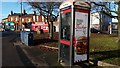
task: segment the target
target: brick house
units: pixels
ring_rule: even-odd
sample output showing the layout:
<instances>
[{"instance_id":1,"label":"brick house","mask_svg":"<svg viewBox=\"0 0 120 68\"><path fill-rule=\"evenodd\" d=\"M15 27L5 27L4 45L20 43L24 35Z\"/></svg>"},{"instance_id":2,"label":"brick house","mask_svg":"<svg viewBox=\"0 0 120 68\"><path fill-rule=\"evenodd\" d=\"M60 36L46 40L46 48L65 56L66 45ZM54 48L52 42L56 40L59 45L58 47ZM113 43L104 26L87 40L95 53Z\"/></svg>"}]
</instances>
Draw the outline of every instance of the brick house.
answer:
<instances>
[{"instance_id":1,"label":"brick house","mask_svg":"<svg viewBox=\"0 0 120 68\"><path fill-rule=\"evenodd\" d=\"M14 22L15 26L15 30L18 30L19 26L18 26L20 22L20 18L21 14L19 13L13 13L13 11L10 12L12 13L8 15L8 22Z\"/></svg>"},{"instance_id":2,"label":"brick house","mask_svg":"<svg viewBox=\"0 0 120 68\"><path fill-rule=\"evenodd\" d=\"M2 23L7 22L8 22L8 18L4 18L3 20L2 18Z\"/></svg>"},{"instance_id":3,"label":"brick house","mask_svg":"<svg viewBox=\"0 0 120 68\"><path fill-rule=\"evenodd\" d=\"M15 26L15 30L19 30L20 27L22 23L26 23L30 22L35 23L39 23L44 22L45 24L47 19L43 16L42 15L42 14L37 15L35 10L33 14L27 14L25 10L24 10L22 14L20 13L13 13L13 11L10 12L12 13L8 15L8 18L2 19L3 24L4 23L7 22L14 22Z\"/></svg>"}]
</instances>

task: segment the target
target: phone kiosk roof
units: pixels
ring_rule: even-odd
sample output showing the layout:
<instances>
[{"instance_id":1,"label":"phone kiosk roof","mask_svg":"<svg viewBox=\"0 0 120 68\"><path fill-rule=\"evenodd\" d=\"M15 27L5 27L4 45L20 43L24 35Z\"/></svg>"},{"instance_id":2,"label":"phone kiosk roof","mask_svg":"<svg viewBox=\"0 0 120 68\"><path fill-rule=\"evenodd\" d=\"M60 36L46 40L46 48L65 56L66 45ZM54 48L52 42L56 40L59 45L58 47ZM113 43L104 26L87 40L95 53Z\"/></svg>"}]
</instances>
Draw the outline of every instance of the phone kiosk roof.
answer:
<instances>
[{"instance_id":1,"label":"phone kiosk roof","mask_svg":"<svg viewBox=\"0 0 120 68\"><path fill-rule=\"evenodd\" d=\"M61 9L69 6L76 5L78 6L90 8L90 6L87 2L83 1L73 0L68 0L64 2L60 5L59 9Z\"/></svg>"}]
</instances>

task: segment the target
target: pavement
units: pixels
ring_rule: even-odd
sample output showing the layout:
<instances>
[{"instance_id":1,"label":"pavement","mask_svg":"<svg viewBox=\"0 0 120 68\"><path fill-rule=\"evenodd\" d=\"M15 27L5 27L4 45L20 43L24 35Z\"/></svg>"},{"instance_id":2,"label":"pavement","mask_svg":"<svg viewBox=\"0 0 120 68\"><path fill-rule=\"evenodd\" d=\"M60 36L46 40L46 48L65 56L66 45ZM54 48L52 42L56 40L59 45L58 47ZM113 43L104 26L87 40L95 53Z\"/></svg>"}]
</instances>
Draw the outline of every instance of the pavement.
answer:
<instances>
[{"instance_id":1,"label":"pavement","mask_svg":"<svg viewBox=\"0 0 120 68\"><path fill-rule=\"evenodd\" d=\"M58 63L58 49L59 48L55 47L46 46L42 44L34 46L28 46L24 44L19 41L15 42L17 41L13 41L19 36L17 35L19 34L15 33L16 34L12 33L8 32L10 33L4 33L2 36L2 61L3 59L2 63L2 67L5 68L6 68L6 66L20 67L25 68L31 66L29 67L36 68L70 68L69 66L66 66L66 64L62 64L62 65ZM89 64L81 65L76 65L71 68L85 68L87 67L85 66L90 67L92 68L93 67L97 68L95 67L105 68L103 67L108 68L108 67L113 68L120 68L119 66L110 64L95 60L96 61L90 61L90 63Z\"/></svg>"},{"instance_id":2,"label":"pavement","mask_svg":"<svg viewBox=\"0 0 120 68\"><path fill-rule=\"evenodd\" d=\"M32 64L34 64L36 68L42 68L40 67L47 68L69 68L71 67L63 63L61 64L58 63L58 48L45 46L44 45L34 46L27 46L20 42L16 42L18 43L14 43L14 46L20 47L24 52L29 59L31 60ZM72 68L83 68L83 66L79 66L75 65L76 66L72 66ZM85 64L84 67L86 67Z\"/></svg>"},{"instance_id":3,"label":"pavement","mask_svg":"<svg viewBox=\"0 0 120 68\"><path fill-rule=\"evenodd\" d=\"M2 52L2 66L0 67L5 68L17 68L21 67L24 68L29 67L29 66L34 68L35 66L31 63L30 59L27 58L25 53L22 51L20 47L16 46L13 45L13 44L15 41L19 36L19 32L12 32L8 31L10 32L2 32L2 36L0 38L2 39L0 39L2 44L1 45L2 50L1 48Z\"/></svg>"},{"instance_id":4,"label":"pavement","mask_svg":"<svg viewBox=\"0 0 120 68\"><path fill-rule=\"evenodd\" d=\"M2 33L2 34L1 38L2 37L1 41L2 39L2 67L15 66L24 66L24 65L21 61L18 55L17 54L16 48L13 46L13 39L16 38L17 34L15 34L11 32L6 32Z\"/></svg>"},{"instance_id":5,"label":"pavement","mask_svg":"<svg viewBox=\"0 0 120 68\"><path fill-rule=\"evenodd\" d=\"M66 68L66 66L67 65L63 64L62 65L57 62L57 56L58 52L57 54L58 48L56 47L51 47L43 45L33 46L27 46L21 43L22 42L18 42L14 44L18 46L24 51L24 52L27 56L30 60L31 58L31 61L37 68L41 67L39 68L43 67L47 68L51 68L51 66L57 68L61 68L65 67ZM113 68L120 68L120 66L114 65L100 61L96 61L97 62L97 66L94 64L96 64L95 61L91 61L90 62L88 66L90 65L90 67L100 67L105 68L103 67L108 68L108 67ZM79 68L83 68L87 66L82 66L84 67L76 65L72 68L77 68L75 67ZM69 68L68 65L67 67Z\"/></svg>"},{"instance_id":6,"label":"pavement","mask_svg":"<svg viewBox=\"0 0 120 68\"><path fill-rule=\"evenodd\" d=\"M2 67L2 32L0 32L0 67Z\"/></svg>"},{"instance_id":7,"label":"pavement","mask_svg":"<svg viewBox=\"0 0 120 68\"><path fill-rule=\"evenodd\" d=\"M27 46L21 43L22 42L20 42L14 43L14 46L16 46L22 49L22 50L31 61L33 65L34 63L35 67L39 68L43 67L46 68L57 67L61 66L57 63L57 52L53 52L52 50L48 51L50 50L46 50L46 48L44 48L37 46Z\"/></svg>"},{"instance_id":8,"label":"pavement","mask_svg":"<svg viewBox=\"0 0 120 68\"><path fill-rule=\"evenodd\" d=\"M30 66L30 64L35 67L38 68L43 68L41 67L46 68L52 68L50 67L54 68L52 67L57 68L61 68L65 67L70 68L69 66L66 66L66 64L62 64L62 65L58 63L58 48L56 47L47 46L43 44L41 44L33 46L28 46L24 44L19 41L15 42L14 43L14 48L15 46L18 52L19 56L23 55L24 55L24 57L22 56L23 58L22 62L27 62L23 64L26 64L24 65ZM89 67L96 67L94 68L99 67L103 67L101 68L107 67L111 67L120 68L119 66L110 64L95 60L94 61L92 60L91 62L91 59L89 64L85 64L80 66L81 65L76 65L71 68L77 68L75 67L80 68L86 68L86 66ZM21 53L22 52L24 53ZM27 60L24 60L25 59Z\"/></svg>"}]
</instances>

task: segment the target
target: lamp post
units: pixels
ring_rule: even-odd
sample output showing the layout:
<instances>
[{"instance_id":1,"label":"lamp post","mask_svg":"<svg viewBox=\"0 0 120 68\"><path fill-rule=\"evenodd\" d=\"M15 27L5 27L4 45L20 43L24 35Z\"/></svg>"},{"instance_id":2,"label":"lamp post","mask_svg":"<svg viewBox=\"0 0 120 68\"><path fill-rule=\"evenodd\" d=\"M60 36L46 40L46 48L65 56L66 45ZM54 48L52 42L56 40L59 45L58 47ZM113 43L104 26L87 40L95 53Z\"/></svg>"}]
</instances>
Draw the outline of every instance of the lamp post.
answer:
<instances>
[{"instance_id":1,"label":"lamp post","mask_svg":"<svg viewBox=\"0 0 120 68\"><path fill-rule=\"evenodd\" d=\"M21 14L20 25L20 31L22 31L22 0L21 1Z\"/></svg>"}]
</instances>

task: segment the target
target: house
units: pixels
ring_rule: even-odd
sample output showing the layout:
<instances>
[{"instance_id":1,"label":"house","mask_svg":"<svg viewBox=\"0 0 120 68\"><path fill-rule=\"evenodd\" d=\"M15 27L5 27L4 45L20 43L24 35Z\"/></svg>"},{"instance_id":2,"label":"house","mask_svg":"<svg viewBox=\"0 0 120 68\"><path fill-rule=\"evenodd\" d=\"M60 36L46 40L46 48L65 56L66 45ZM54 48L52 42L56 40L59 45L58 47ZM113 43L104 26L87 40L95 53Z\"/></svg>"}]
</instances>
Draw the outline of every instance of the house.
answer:
<instances>
[{"instance_id":1,"label":"house","mask_svg":"<svg viewBox=\"0 0 120 68\"><path fill-rule=\"evenodd\" d=\"M20 29L22 24L30 22L35 23L41 23L42 22L43 23L44 22L45 24L47 19L40 13L41 14L37 15L36 12L35 10L33 14L27 14L25 10L24 9L22 14L20 13L13 13L13 11L10 12L12 13L8 15L8 18L2 19L2 21L3 23L8 22L14 22L15 30L19 30Z\"/></svg>"},{"instance_id":2,"label":"house","mask_svg":"<svg viewBox=\"0 0 120 68\"><path fill-rule=\"evenodd\" d=\"M4 18L3 20L2 18L2 23L7 22L8 22L8 18Z\"/></svg>"},{"instance_id":3,"label":"house","mask_svg":"<svg viewBox=\"0 0 120 68\"><path fill-rule=\"evenodd\" d=\"M112 22L110 22L109 33L110 34L118 34L118 18L116 17L118 17L115 13L113 19L112 17Z\"/></svg>"},{"instance_id":4,"label":"house","mask_svg":"<svg viewBox=\"0 0 120 68\"><path fill-rule=\"evenodd\" d=\"M109 29L108 28L110 24L111 21L112 23L112 18L114 17L110 14L106 12L102 11L101 12L101 17L102 21L101 22L102 32L106 32L104 33L108 32Z\"/></svg>"},{"instance_id":5,"label":"house","mask_svg":"<svg viewBox=\"0 0 120 68\"><path fill-rule=\"evenodd\" d=\"M90 28L93 28L103 33L109 33L109 29L110 31L109 27L111 22L112 22L112 18L114 18L116 17L106 12L102 11L100 13L96 12L97 13L91 13L90 18Z\"/></svg>"},{"instance_id":6,"label":"house","mask_svg":"<svg viewBox=\"0 0 120 68\"><path fill-rule=\"evenodd\" d=\"M39 16L38 14L37 16L36 11L34 11L34 14L26 14L21 17L22 19L23 24L24 23L27 22L31 22L38 23L42 22L46 23L46 19L47 20L44 16L42 16L41 12Z\"/></svg>"},{"instance_id":7,"label":"house","mask_svg":"<svg viewBox=\"0 0 120 68\"><path fill-rule=\"evenodd\" d=\"M93 28L99 31L100 29L100 15L97 11L96 13L91 13L90 16L90 28Z\"/></svg>"},{"instance_id":8,"label":"house","mask_svg":"<svg viewBox=\"0 0 120 68\"><path fill-rule=\"evenodd\" d=\"M14 22L15 30L19 30L18 29L20 26L19 22L20 24L20 18L21 14L19 13L13 13L13 11L10 12L12 13L8 15L8 22Z\"/></svg>"}]
</instances>

